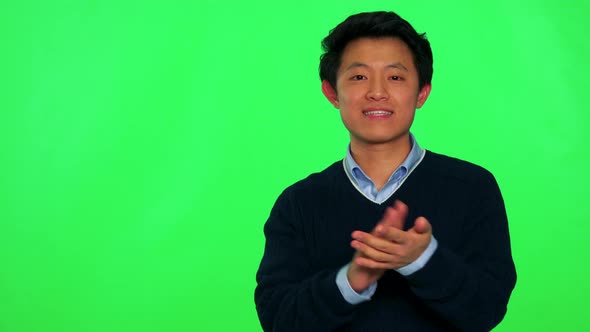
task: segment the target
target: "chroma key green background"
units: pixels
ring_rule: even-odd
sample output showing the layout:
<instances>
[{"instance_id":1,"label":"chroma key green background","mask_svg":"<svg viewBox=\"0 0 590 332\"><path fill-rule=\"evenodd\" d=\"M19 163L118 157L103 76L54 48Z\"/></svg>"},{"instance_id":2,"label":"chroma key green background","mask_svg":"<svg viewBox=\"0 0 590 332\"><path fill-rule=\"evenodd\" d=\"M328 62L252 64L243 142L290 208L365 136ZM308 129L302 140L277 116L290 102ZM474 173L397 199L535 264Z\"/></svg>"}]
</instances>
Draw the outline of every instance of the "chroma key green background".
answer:
<instances>
[{"instance_id":1,"label":"chroma key green background","mask_svg":"<svg viewBox=\"0 0 590 332\"><path fill-rule=\"evenodd\" d=\"M0 3L0 266L0 332L155 331L260 331L253 301L255 274L264 246L262 227L277 196L287 185L343 157L348 139L337 113L321 95L317 70L321 39L339 22L358 11L395 10L429 36L435 55L434 89L425 107L419 110L413 131L422 147L480 164L495 173L507 205L518 279L506 318L495 331L590 331L587 311L590 292L588 261L589 206L588 101L590 2L569 0L425 1L357 1L353 0L295 1L114 1L39 1L25 0Z\"/></svg>"}]
</instances>

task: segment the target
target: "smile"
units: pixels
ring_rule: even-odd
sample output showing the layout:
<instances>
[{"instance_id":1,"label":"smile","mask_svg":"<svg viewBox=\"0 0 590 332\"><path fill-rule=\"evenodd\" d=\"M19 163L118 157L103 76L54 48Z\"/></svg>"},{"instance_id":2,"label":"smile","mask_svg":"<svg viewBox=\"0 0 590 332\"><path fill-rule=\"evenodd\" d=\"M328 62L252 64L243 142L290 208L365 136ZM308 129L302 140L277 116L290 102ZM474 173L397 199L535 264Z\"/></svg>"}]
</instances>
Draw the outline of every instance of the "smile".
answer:
<instances>
[{"instance_id":1,"label":"smile","mask_svg":"<svg viewBox=\"0 0 590 332\"><path fill-rule=\"evenodd\" d=\"M366 116L388 116L394 113L390 111L380 110L373 110L371 111L363 111L363 114Z\"/></svg>"}]
</instances>

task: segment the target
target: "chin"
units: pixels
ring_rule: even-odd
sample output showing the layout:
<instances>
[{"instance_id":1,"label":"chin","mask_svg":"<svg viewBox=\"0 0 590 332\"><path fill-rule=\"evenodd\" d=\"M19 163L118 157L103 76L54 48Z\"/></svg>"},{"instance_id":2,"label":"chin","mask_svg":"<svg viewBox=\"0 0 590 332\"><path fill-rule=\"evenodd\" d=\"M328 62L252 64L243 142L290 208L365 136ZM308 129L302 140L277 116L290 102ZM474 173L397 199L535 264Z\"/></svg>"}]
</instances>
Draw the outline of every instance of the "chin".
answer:
<instances>
[{"instance_id":1,"label":"chin","mask_svg":"<svg viewBox=\"0 0 590 332\"><path fill-rule=\"evenodd\" d=\"M375 145L392 144L396 144L402 142L407 136L408 138L409 133L398 135L379 135L365 136L357 137L356 139L359 143L366 144Z\"/></svg>"}]
</instances>

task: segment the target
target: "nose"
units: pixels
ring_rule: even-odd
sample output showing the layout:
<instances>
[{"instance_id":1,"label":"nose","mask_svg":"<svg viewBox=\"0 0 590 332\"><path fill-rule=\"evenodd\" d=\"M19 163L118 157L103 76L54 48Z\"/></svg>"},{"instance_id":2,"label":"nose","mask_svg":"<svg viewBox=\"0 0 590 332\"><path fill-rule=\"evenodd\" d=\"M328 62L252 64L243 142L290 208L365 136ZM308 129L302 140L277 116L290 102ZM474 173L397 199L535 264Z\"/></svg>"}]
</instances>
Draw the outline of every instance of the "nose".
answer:
<instances>
[{"instance_id":1,"label":"nose","mask_svg":"<svg viewBox=\"0 0 590 332\"><path fill-rule=\"evenodd\" d=\"M378 101L385 100L389 97L387 91L385 87L385 82L382 82L384 81L377 79L375 79L370 81L369 88L367 92L367 97L368 99Z\"/></svg>"}]
</instances>

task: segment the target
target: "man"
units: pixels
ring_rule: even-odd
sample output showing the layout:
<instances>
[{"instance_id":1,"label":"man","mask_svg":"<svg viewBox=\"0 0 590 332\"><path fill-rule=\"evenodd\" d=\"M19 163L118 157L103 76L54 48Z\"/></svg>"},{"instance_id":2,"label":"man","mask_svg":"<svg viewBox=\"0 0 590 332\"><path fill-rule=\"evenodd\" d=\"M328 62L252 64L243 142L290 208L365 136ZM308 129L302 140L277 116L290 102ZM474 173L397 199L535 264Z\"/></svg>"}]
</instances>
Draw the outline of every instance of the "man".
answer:
<instances>
[{"instance_id":1,"label":"man","mask_svg":"<svg viewBox=\"0 0 590 332\"><path fill-rule=\"evenodd\" d=\"M410 132L416 109L425 103L431 90L432 52L424 34L418 34L407 22L391 11L355 14L339 25L324 39L320 70L323 94L338 111L350 135L350 146L344 159L286 189L277 200L265 225L266 247L257 275L255 302L262 327L268 331L489 331L503 319L516 276L511 254L506 214L500 191L492 175L481 167L422 149Z\"/></svg>"}]
</instances>

